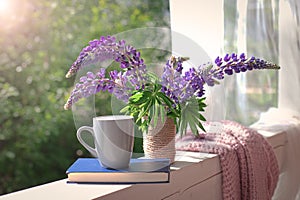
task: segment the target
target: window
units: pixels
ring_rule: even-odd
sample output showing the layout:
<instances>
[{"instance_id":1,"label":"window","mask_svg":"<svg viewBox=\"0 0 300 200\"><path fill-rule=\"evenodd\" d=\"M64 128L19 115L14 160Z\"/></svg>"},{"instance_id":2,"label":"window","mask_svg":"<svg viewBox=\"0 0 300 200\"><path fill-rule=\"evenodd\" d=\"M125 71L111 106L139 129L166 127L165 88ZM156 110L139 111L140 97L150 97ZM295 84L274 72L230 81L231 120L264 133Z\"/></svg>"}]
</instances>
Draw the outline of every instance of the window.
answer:
<instances>
[{"instance_id":1,"label":"window","mask_svg":"<svg viewBox=\"0 0 300 200\"><path fill-rule=\"evenodd\" d=\"M249 0L245 1L229 0L224 0L224 52L244 52L249 56L253 55L275 63L279 63L278 54L278 10L279 0ZM267 111L271 107L276 107L278 102L278 71L268 70L263 71L254 71L250 73L246 73L236 74L234 79L231 78L226 80L226 118L238 121L244 124L248 125L256 121L259 117L261 112Z\"/></svg>"},{"instance_id":2,"label":"window","mask_svg":"<svg viewBox=\"0 0 300 200\"><path fill-rule=\"evenodd\" d=\"M189 4L179 0L170 0L171 22L171 26L174 31L177 31L191 38L206 50L213 61L216 56L231 52L244 53L249 56L255 56L279 64L279 0L226 0L220 1L216 0L208 1L189 1ZM243 124L248 125L258 120L261 112L267 111L271 107L277 107L278 101L278 71L268 70L262 71L254 71L250 73L241 73L225 79L220 87L215 89L211 89L211 99L208 103L213 104L208 107L208 119L217 120L224 118L237 121ZM188 12L190 15L183 14Z\"/></svg>"}]
</instances>

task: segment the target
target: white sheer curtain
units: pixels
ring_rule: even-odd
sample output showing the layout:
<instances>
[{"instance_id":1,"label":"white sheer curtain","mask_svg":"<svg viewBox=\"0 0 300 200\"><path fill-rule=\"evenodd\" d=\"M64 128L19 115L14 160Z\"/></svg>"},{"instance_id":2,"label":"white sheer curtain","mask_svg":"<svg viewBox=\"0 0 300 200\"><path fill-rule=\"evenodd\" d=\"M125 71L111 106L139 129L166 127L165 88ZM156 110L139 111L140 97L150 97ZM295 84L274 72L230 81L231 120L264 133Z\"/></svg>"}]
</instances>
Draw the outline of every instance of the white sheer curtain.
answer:
<instances>
[{"instance_id":1,"label":"white sheer curtain","mask_svg":"<svg viewBox=\"0 0 300 200\"><path fill-rule=\"evenodd\" d=\"M279 108L292 110L300 113L300 48L300 0L280 0L279 28L280 34L279 40L280 54L280 64L282 67L279 74Z\"/></svg>"},{"instance_id":2,"label":"white sheer curtain","mask_svg":"<svg viewBox=\"0 0 300 200\"><path fill-rule=\"evenodd\" d=\"M279 62L282 67L279 73L279 104L278 109L271 110L262 117L261 121L267 122L274 125L277 123L279 124L285 122L289 128L285 128L287 135L287 145L285 155L285 161L283 171L280 175L280 178L274 195L272 200L291 199L300 200L300 129L300 69L299 65L300 61L300 0L280 0L279 9Z\"/></svg>"},{"instance_id":3,"label":"white sheer curtain","mask_svg":"<svg viewBox=\"0 0 300 200\"><path fill-rule=\"evenodd\" d=\"M224 0L224 52L232 52L245 53L249 56L254 56L278 63L278 0L245 0L241 1L235 0ZM232 77L226 79L226 118L237 121L245 125L249 125L258 120L261 112L267 111L269 107L277 106L278 71L265 70L263 71L255 71L237 74Z\"/></svg>"}]
</instances>

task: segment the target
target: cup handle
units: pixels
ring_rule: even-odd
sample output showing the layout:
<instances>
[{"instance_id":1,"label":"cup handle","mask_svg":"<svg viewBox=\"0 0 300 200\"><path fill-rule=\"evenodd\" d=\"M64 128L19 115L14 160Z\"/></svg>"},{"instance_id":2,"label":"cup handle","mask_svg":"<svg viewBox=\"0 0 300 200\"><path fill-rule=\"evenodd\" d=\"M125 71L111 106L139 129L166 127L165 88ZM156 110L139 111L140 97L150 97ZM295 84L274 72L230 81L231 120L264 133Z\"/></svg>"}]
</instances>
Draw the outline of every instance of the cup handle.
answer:
<instances>
[{"instance_id":1,"label":"cup handle","mask_svg":"<svg viewBox=\"0 0 300 200\"><path fill-rule=\"evenodd\" d=\"M77 138L82 145L95 157L99 157L97 155L96 149L94 148L93 148L84 141L81 136L82 131L86 131L90 132L92 136L94 141L95 141L95 137L94 132L92 127L87 126L84 126L80 127L77 131Z\"/></svg>"}]
</instances>

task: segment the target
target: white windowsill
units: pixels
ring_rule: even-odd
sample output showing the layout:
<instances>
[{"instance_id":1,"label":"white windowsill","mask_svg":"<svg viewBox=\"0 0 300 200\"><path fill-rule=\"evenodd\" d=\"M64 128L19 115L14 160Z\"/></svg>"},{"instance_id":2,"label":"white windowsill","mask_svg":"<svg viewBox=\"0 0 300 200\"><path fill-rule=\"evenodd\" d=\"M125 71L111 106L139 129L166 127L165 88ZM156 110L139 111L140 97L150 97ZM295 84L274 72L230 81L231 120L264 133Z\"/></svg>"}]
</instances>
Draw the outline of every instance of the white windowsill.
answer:
<instances>
[{"instance_id":1,"label":"white windowsill","mask_svg":"<svg viewBox=\"0 0 300 200\"><path fill-rule=\"evenodd\" d=\"M67 184L65 179L16 192L1 196L0 199L6 200L37 199L90 199L99 199L103 200L110 199L141 199L145 200L150 199L198 199L200 195L202 199L221 199L221 170L218 155L214 154L201 153L197 152L177 152L175 163L171 167L172 171L171 172L170 183L166 184L148 184L126 185L108 185L86 184ZM258 131L265 136L274 149L279 163L280 169L282 169L284 154L284 149L287 143L285 131L275 130L277 131Z\"/></svg>"}]
</instances>

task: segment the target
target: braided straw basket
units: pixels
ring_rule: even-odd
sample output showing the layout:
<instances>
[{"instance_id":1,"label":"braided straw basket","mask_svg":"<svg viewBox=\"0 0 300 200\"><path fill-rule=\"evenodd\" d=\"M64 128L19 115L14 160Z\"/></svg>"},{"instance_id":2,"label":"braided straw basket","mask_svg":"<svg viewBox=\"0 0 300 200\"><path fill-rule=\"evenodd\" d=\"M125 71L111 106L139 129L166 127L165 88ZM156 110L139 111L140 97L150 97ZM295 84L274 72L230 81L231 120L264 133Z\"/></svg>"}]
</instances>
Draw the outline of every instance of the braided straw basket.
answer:
<instances>
[{"instance_id":1,"label":"braided straw basket","mask_svg":"<svg viewBox=\"0 0 300 200\"><path fill-rule=\"evenodd\" d=\"M143 146L146 159L147 158L169 158L171 162L174 162L176 152L175 147L175 143L176 127L174 123L173 119L169 118L168 117L164 123L159 120L158 121L156 128L150 127L149 126L148 133L144 134Z\"/></svg>"}]
</instances>

